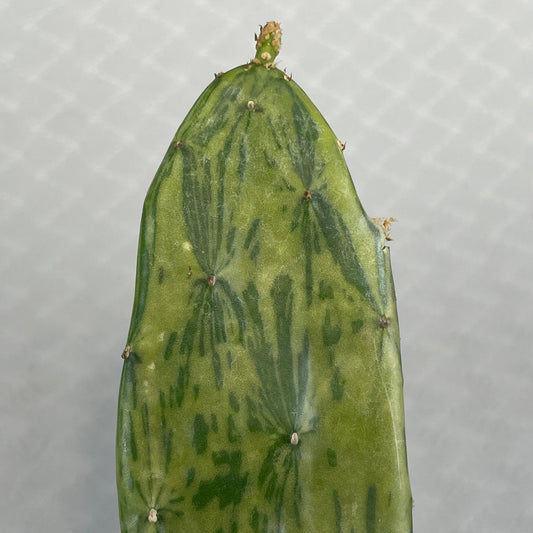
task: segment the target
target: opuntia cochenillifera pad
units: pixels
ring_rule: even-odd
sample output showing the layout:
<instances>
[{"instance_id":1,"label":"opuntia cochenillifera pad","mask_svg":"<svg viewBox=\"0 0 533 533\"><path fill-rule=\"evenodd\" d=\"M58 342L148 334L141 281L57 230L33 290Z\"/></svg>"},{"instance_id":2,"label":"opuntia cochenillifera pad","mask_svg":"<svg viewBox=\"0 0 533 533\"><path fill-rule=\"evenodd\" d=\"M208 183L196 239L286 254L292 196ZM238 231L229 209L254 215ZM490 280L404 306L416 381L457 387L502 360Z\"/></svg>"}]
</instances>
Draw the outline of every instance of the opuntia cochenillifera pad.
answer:
<instances>
[{"instance_id":1,"label":"opuntia cochenillifera pad","mask_svg":"<svg viewBox=\"0 0 533 533\"><path fill-rule=\"evenodd\" d=\"M134 306L124 359L118 410L117 473L122 533L252 533L407 533L411 531L411 495L407 469L398 325L386 227L371 220L362 209L343 157L343 147L302 89L274 64L282 40L279 25L269 21L256 37L257 54L249 63L217 75L191 109L172 140L146 196L141 223Z\"/></svg>"}]
</instances>

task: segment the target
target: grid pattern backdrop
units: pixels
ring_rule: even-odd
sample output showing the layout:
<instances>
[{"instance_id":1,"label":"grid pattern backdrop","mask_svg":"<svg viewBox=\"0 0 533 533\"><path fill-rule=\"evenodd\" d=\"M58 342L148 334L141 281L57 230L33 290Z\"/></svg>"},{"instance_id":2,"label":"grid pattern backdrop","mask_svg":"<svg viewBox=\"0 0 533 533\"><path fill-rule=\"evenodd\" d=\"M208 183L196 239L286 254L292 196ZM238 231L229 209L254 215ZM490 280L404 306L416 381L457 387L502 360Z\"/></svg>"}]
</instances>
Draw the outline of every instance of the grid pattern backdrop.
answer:
<instances>
[{"instance_id":1,"label":"grid pattern backdrop","mask_svg":"<svg viewBox=\"0 0 533 533\"><path fill-rule=\"evenodd\" d=\"M306 91L347 146L345 154L363 205L371 216L396 216L391 247L401 325L409 465L415 502L415 532L529 532L533 523L532 415L533 351L527 337L533 320L533 230L533 3L528 0L364 0L243 2L239 0L146 0L136 3L125 0L0 0L0 513L2 523L15 532L107 533L119 531L114 466L115 412L123 349L132 305L138 230L143 198L168 143L188 109L215 73L248 61L253 54L253 35L266 20L280 20L285 35L279 62Z\"/></svg>"}]
</instances>

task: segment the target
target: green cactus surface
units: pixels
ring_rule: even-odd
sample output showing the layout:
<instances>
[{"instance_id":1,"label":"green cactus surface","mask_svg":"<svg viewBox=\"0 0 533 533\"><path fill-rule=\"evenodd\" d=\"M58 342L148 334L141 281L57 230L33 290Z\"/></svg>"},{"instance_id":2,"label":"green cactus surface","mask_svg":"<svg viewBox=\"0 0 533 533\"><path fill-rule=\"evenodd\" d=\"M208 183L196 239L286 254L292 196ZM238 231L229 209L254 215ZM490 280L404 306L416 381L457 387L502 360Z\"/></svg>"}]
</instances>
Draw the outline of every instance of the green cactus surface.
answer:
<instances>
[{"instance_id":1,"label":"green cactus surface","mask_svg":"<svg viewBox=\"0 0 533 533\"><path fill-rule=\"evenodd\" d=\"M315 106L293 79L274 66L282 35L277 24L269 22L257 38L257 56L249 63L217 76L197 100L173 138L146 196L141 223L134 304L119 393L117 444L117 474L120 518L122 533L410 533L412 504L406 456L398 323L385 226L370 219L361 206L343 157L342 146Z\"/></svg>"}]
</instances>

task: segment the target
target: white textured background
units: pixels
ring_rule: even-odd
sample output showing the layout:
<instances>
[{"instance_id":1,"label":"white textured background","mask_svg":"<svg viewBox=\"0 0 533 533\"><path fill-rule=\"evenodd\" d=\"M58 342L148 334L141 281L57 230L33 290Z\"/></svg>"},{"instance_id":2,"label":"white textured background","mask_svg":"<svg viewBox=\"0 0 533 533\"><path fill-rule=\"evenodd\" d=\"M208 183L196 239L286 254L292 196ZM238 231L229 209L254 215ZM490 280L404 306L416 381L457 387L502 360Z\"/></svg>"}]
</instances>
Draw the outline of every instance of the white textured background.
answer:
<instances>
[{"instance_id":1,"label":"white textured background","mask_svg":"<svg viewBox=\"0 0 533 533\"><path fill-rule=\"evenodd\" d=\"M532 394L533 356L529 334L533 320L533 186L533 3L529 0L270 1L262 3L227 0L154 1L0 0L0 524L0 529L17 533L108 533L119 531L114 475L114 441L116 398L133 294L138 227L144 195L168 143L192 103L216 72L244 63L253 55L253 33L268 19L280 20L285 34L280 62L316 103L340 139L348 141L345 154L363 204L372 216L394 216L392 252L402 333L409 464L415 502L415 533L528 532L533 530Z\"/></svg>"}]
</instances>

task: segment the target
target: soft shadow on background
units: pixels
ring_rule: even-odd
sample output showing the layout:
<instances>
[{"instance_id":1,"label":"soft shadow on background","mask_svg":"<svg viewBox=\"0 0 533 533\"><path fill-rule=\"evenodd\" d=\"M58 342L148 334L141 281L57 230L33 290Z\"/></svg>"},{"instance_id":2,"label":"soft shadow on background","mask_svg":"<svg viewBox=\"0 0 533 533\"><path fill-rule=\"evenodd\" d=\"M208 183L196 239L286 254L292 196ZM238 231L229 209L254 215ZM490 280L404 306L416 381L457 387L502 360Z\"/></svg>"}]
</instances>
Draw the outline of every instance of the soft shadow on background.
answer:
<instances>
[{"instance_id":1,"label":"soft shadow on background","mask_svg":"<svg viewBox=\"0 0 533 533\"><path fill-rule=\"evenodd\" d=\"M533 98L533 5L526 1L403 1L269 2L269 9L256 2L202 0L145 2L57 0L47 2L0 0L0 344L2 367L0 374L0 515L14 532L87 533L119 531L114 464L115 412L123 346L127 332L133 296L138 228L144 195L168 144L184 115L215 73L246 62L253 56L253 35L266 20L280 20L285 35L279 62L306 91L347 146L345 154L363 204L370 216L396 216L391 246L401 326L409 465L415 502L414 523L417 532L528 532L533 521L530 499L533 485L531 407L533 365L528 335L533 315L532 252Z\"/></svg>"}]
</instances>

